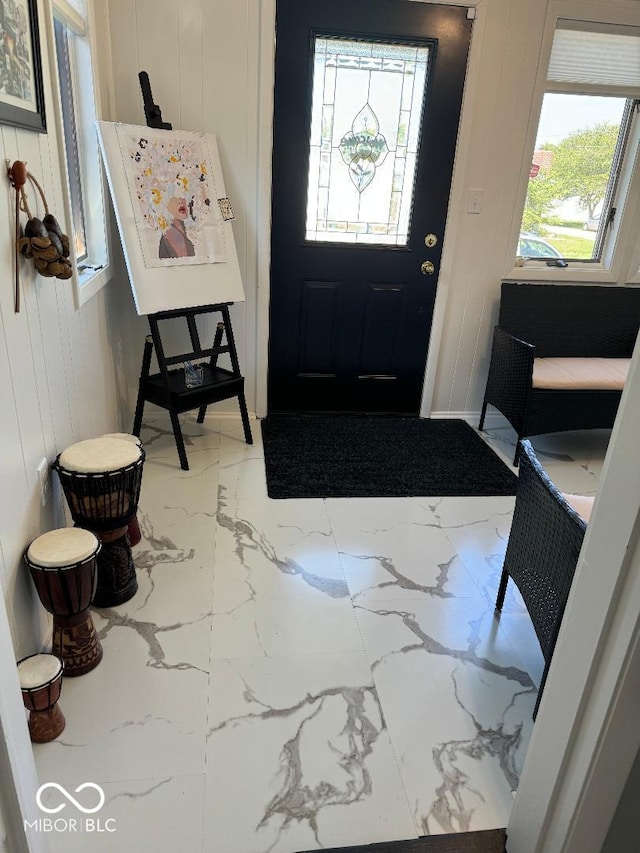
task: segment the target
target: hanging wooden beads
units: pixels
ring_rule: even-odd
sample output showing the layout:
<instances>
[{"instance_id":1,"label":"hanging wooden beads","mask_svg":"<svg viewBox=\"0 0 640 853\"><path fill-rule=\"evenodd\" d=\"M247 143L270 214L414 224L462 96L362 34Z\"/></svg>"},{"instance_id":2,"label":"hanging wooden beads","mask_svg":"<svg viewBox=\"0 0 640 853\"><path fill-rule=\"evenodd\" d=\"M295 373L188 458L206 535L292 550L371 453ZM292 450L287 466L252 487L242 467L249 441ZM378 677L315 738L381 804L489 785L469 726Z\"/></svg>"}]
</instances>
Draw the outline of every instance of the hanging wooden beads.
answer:
<instances>
[{"instance_id":1,"label":"hanging wooden beads","mask_svg":"<svg viewBox=\"0 0 640 853\"><path fill-rule=\"evenodd\" d=\"M60 279L69 279L74 272L69 257L70 252L69 239L62 231L55 217L50 212L44 192L39 182L26 168L26 163L16 160L8 170L9 179L16 191L16 262L15 307L16 314L20 309L19 277L18 262L19 255L32 259L39 274L46 277L56 277ZM27 178L39 192L45 211L45 216L41 219L32 215L24 188ZM28 220L23 230L20 226L19 218L20 209L27 214Z\"/></svg>"}]
</instances>

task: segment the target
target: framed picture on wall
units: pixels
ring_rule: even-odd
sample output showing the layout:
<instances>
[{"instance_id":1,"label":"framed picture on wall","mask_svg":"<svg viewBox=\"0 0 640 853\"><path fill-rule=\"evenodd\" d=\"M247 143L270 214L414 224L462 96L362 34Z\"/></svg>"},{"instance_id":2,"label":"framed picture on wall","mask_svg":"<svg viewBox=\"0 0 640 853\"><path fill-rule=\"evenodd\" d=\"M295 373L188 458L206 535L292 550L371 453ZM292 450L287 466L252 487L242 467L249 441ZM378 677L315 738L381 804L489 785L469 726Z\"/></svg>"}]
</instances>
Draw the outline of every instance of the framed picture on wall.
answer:
<instances>
[{"instance_id":1,"label":"framed picture on wall","mask_svg":"<svg viewBox=\"0 0 640 853\"><path fill-rule=\"evenodd\" d=\"M37 14L37 0L0 0L0 124L6 124L46 133L46 125Z\"/></svg>"}]
</instances>

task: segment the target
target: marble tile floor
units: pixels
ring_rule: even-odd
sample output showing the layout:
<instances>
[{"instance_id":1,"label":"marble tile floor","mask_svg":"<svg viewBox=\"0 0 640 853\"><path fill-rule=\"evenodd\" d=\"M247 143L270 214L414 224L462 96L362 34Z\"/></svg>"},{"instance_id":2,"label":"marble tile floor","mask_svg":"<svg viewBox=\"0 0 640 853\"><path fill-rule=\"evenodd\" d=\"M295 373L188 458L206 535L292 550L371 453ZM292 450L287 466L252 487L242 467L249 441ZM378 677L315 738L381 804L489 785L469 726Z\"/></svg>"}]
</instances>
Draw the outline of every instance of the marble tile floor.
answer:
<instances>
[{"instance_id":1,"label":"marble tile floor","mask_svg":"<svg viewBox=\"0 0 640 853\"><path fill-rule=\"evenodd\" d=\"M147 451L139 516L144 539L134 551L139 579L138 595L121 607L93 611L105 659L94 672L65 682L61 702L68 726L57 742L34 747L40 782L55 781L71 790L89 780L103 787L107 799L98 817L115 832L51 832L53 851L284 853L506 826L532 727L532 713L543 662L528 616L511 583L501 620L494 619L493 608L514 502L512 497L270 500L266 494L259 422L253 422L254 446L244 444L240 421L182 416L191 471L181 471L165 413L145 424L142 435ZM545 437L533 442L561 489L594 493L609 434L604 432ZM507 461L513 456L513 433L507 428L486 432L486 439Z\"/></svg>"}]
</instances>

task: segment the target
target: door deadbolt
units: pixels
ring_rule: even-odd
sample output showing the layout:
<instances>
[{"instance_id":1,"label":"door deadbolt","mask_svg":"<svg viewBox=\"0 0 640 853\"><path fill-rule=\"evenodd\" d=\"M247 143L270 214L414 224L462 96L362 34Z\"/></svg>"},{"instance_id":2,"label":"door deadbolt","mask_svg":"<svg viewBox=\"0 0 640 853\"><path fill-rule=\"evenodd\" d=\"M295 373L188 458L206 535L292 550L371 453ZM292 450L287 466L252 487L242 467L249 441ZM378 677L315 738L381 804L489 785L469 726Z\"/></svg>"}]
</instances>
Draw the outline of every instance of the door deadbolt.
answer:
<instances>
[{"instance_id":1,"label":"door deadbolt","mask_svg":"<svg viewBox=\"0 0 640 853\"><path fill-rule=\"evenodd\" d=\"M437 235L430 233L425 236L424 241L426 248L433 248L437 244L438 240Z\"/></svg>"},{"instance_id":2,"label":"door deadbolt","mask_svg":"<svg viewBox=\"0 0 640 853\"><path fill-rule=\"evenodd\" d=\"M435 271L435 266L431 261L427 260L421 264L421 271L423 275L432 275Z\"/></svg>"}]
</instances>

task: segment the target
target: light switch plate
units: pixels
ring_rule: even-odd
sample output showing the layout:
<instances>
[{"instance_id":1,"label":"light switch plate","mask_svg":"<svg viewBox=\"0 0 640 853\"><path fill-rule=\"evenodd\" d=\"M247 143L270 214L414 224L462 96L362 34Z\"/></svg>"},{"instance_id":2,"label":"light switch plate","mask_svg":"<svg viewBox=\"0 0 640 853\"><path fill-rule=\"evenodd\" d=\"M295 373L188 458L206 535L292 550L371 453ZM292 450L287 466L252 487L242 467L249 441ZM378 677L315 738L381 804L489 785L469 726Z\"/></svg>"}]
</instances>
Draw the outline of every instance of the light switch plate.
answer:
<instances>
[{"instance_id":1,"label":"light switch plate","mask_svg":"<svg viewBox=\"0 0 640 853\"><path fill-rule=\"evenodd\" d=\"M481 211L483 203L484 191L483 189L469 189L468 199L467 212L471 214L479 214Z\"/></svg>"}]
</instances>

